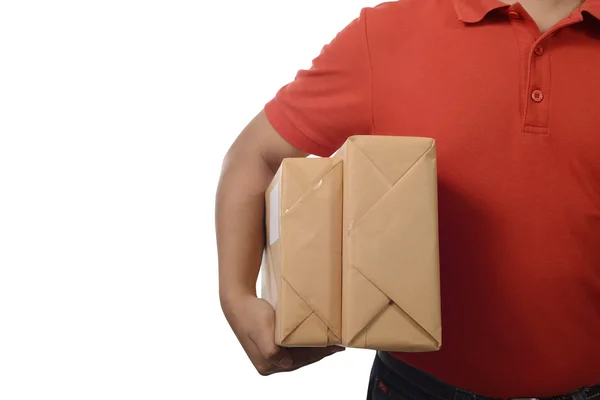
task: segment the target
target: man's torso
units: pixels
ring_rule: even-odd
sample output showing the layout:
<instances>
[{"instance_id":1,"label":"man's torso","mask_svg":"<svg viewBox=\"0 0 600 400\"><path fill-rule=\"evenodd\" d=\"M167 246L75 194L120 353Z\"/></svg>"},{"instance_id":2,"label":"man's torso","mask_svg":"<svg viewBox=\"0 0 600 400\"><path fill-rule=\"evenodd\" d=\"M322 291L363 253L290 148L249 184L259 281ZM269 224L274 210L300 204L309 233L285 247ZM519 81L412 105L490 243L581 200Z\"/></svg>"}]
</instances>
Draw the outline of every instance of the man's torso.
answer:
<instances>
[{"instance_id":1,"label":"man's torso","mask_svg":"<svg viewBox=\"0 0 600 400\"><path fill-rule=\"evenodd\" d=\"M512 7L483 12L467 14L462 22L460 6L446 0L408 0L379 6L366 15L373 83L374 134L430 136L436 139L438 152L442 299L444 345L438 353L395 355L447 382L484 394L499 396L540 396L561 393L600 381L600 21L585 13L560 23L568 25L583 17L583 21L541 35L522 8Z\"/></svg>"}]
</instances>

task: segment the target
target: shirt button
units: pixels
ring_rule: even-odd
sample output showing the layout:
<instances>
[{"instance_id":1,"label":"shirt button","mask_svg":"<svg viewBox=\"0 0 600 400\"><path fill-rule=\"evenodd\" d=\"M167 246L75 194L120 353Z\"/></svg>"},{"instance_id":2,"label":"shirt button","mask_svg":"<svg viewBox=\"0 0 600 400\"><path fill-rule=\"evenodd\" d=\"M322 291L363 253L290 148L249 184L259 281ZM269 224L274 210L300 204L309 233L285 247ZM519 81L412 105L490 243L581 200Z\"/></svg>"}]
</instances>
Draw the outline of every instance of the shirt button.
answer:
<instances>
[{"instance_id":1,"label":"shirt button","mask_svg":"<svg viewBox=\"0 0 600 400\"><path fill-rule=\"evenodd\" d=\"M517 12L513 10L512 10L508 12L508 14L509 18L517 20L521 18L520 14Z\"/></svg>"},{"instance_id":2,"label":"shirt button","mask_svg":"<svg viewBox=\"0 0 600 400\"><path fill-rule=\"evenodd\" d=\"M542 101L544 97L543 92L539 90L535 90L531 93L531 97L534 102L538 103Z\"/></svg>"},{"instance_id":3,"label":"shirt button","mask_svg":"<svg viewBox=\"0 0 600 400\"><path fill-rule=\"evenodd\" d=\"M537 56L541 56L544 52L544 50L542 46L536 46L534 50L534 52Z\"/></svg>"}]
</instances>

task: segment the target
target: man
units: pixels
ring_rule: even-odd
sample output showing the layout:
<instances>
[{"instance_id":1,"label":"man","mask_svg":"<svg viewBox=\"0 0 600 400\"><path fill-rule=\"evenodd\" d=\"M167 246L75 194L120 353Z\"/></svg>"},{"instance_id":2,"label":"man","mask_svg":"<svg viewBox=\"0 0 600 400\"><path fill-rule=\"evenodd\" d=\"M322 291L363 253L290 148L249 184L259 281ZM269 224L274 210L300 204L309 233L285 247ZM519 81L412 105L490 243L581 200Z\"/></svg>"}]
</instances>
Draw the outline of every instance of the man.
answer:
<instances>
[{"instance_id":1,"label":"man","mask_svg":"<svg viewBox=\"0 0 600 400\"><path fill-rule=\"evenodd\" d=\"M494 0L402 0L364 9L314 60L311 69L300 71L294 81L283 87L238 137L225 158L217 196L217 230L220 267L220 289L223 311L252 362L261 374L295 369L334 353L336 349L279 349L273 342L273 311L254 291L264 244L264 192L283 158L314 155L329 156L352 134L425 136L435 138L438 152L440 249L444 343L440 352L413 354L380 353L375 360L368 396L372 398L444 399L537 397L600 398L600 333L600 0L526 0L511 5Z\"/></svg>"}]
</instances>

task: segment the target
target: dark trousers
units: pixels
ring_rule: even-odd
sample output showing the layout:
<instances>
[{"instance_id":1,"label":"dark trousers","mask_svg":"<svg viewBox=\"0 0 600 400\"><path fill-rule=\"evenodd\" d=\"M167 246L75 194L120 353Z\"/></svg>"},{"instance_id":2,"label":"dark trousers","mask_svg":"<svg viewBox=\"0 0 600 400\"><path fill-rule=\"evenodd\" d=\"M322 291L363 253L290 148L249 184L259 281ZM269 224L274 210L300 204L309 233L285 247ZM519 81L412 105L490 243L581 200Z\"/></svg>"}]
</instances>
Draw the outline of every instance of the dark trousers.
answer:
<instances>
[{"instance_id":1,"label":"dark trousers","mask_svg":"<svg viewBox=\"0 0 600 400\"><path fill-rule=\"evenodd\" d=\"M495 400L480 396L448 385L427 374L409 366L385 352L378 352L373 365L367 396L367 400L419 400L423 399L442 400ZM575 392L541 400L583 400L594 399L600 400L600 384L591 388L585 388Z\"/></svg>"}]
</instances>

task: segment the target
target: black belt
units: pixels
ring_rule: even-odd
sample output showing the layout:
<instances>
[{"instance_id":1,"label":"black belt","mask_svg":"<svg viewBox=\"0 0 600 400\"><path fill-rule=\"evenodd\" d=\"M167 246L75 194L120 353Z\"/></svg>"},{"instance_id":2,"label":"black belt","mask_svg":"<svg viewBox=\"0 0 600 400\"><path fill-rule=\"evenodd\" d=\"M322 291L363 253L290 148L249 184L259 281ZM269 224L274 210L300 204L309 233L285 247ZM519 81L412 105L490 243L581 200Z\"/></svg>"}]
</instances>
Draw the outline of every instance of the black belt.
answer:
<instances>
[{"instance_id":1,"label":"black belt","mask_svg":"<svg viewBox=\"0 0 600 400\"><path fill-rule=\"evenodd\" d=\"M454 387L442 382L437 379L402 362L386 352L377 352L378 357L381 361L391 372L421 388L425 388L427 392L431 394L430 398L436 398L440 400L501 400L475 395L471 393ZM582 400L595 399L600 400L600 386L588 387L572 393L548 398L523 398L534 400Z\"/></svg>"}]
</instances>

